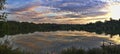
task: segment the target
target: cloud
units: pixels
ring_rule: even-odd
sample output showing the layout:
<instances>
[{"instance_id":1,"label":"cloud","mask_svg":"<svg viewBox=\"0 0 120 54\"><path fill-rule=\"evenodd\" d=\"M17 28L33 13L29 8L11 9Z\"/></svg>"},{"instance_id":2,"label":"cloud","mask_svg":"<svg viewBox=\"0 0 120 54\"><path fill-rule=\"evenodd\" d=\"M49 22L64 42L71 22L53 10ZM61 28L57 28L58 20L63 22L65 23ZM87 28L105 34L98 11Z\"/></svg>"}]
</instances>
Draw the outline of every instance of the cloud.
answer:
<instances>
[{"instance_id":1,"label":"cloud","mask_svg":"<svg viewBox=\"0 0 120 54\"><path fill-rule=\"evenodd\" d=\"M31 10L39 6L39 4L37 3L29 3L31 4L22 5L24 6L17 7L13 8L15 7L8 9L10 12L21 12Z\"/></svg>"},{"instance_id":2,"label":"cloud","mask_svg":"<svg viewBox=\"0 0 120 54\"><path fill-rule=\"evenodd\" d=\"M65 16L72 17L76 17L80 18L91 17L104 15L109 13L104 11L99 11L104 8L109 4L106 2L104 2L100 0L44 0L44 3L41 5L46 6L48 6L60 9L57 11L59 12L63 11L64 12L75 12L72 14L68 14ZM74 14L74 13L79 14L77 16L75 15Z\"/></svg>"},{"instance_id":3,"label":"cloud","mask_svg":"<svg viewBox=\"0 0 120 54\"><path fill-rule=\"evenodd\" d=\"M89 8L95 8L95 7L101 8L104 7L107 4L106 2L103 2L98 0L59 0L59 1L55 1L55 0L44 0L44 3L42 5L44 5L44 6L51 6L51 7L59 8L61 11L72 11L72 12L86 11L87 9L89 9ZM102 6L100 7L100 6ZM99 7L98 6L99 6Z\"/></svg>"},{"instance_id":4,"label":"cloud","mask_svg":"<svg viewBox=\"0 0 120 54\"><path fill-rule=\"evenodd\" d=\"M16 4L9 5L9 8L7 9L11 14L12 15L17 16L16 18L20 17L19 18L19 20L21 20L26 19L23 21L27 21L28 18L30 20L28 21L39 22L37 23L42 22L58 23L70 23L74 22L75 23L80 23L78 22L82 20L80 19L83 18L91 18L89 17L94 18L100 16L104 16L108 14L110 12L106 10L109 10L106 8L110 6L108 4L110 3L100 0L33 0L27 1L29 0L25 1L21 0L19 2L16 0L18 5L20 5L20 6L15 6ZM79 19L81 20L74 20L73 18ZM22 3L22 5L19 4L22 2L24 2L26 3ZM12 3L14 3L13 1ZM103 10L105 11L102 11Z\"/></svg>"}]
</instances>

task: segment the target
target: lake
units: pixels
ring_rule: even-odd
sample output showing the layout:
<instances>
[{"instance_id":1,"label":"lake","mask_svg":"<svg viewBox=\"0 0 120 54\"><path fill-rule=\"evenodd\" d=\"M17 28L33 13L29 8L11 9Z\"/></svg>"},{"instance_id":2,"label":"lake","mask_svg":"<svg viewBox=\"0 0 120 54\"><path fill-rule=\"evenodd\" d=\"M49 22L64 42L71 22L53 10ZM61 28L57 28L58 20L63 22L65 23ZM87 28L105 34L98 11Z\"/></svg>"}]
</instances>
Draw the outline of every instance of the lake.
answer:
<instances>
[{"instance_id":1,"label":"lake","mask_svg":"<svg viewBox=\"0 0 120 54\"><path fill-rule=\"evenodd\" d=\"M116 44L120 44L120 39L119 35L114 35L112 38L109 34L107 35L103 33L104 34L97 34L93 32L94 33L83 31L52 31L50 32L37 32L25 34L8 35L4 35L6 36L0 38L0 42L4 44L7 42L5 41L7 41L9 45L13 47L13 49L15 48L19 48L24 51L31 52L35 53L36 54L54 53L59 53L64 49L72 47L80 48L87 49L85 50L92 48L94 48L102 46L103 42L104 41L107 46L110 43Z\"/></svg>"}]
</instances>

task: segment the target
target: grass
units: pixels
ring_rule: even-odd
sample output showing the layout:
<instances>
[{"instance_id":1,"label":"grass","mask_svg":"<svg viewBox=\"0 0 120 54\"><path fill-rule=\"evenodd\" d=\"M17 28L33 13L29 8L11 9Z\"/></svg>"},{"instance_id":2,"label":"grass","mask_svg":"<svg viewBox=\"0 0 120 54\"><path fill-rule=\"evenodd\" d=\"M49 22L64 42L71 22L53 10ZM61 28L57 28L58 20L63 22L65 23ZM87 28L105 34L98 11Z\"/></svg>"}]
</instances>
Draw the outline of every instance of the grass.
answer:
<instances>
[{"instance_id":1,"label":"grass","mask_svg":"<svg viewBox=\"0 0 120 54\"><path fill-rule=\"evenodd\" d=\"M107 46L104 46L100 48L95 48L86 50L79 48L79 49L72 47L67 49L61 50L63 51L59 54L120 54L120 45L111 45ZM4 45L0 45L0 54L34 54L32 53L25 53L19 50L20 49L14 49L13 51L12 47L11 47L7 45L3 44ZM49 54L49 53L48 52L48 54Z\"/></svg>"},{"instance_id":2,"label":"grass","mask_svg":"<svg viewBox=\"0 0 120 54\"><path fill-rule=\"evenodd\" d=\"M5 43L3 44L0 43L0 54L27 54L24 52L20 51L20 49L19 48L13 49L12 50L12 46L8 45L11 44L7 41L9 40L5 40Z\"/></svg>"},{"instance_id":3,"label":"grass","mask_svg":"<svg viewBox=\"0 0 120 54\"><path fill-rule=\"evenodd\" d=\"M6 45L0 45L0 54L26 54L22 52L18 49L14 49L13 51L12 47L10 47Z\"/></svg>"},{"instance_id":4,"label":"grass","mask_svg":"<svg viewBox=\"0 0 120 54\"><path fill-rule=\"evenodd\" d=\"M86 50L82 49L78 49L71 47L73 48L69 48L67 49L62 51L61 54L120 54L120 45L109 45L111 46L106 46L99 48L95 48Z\"/></svg>"}]
</instances>

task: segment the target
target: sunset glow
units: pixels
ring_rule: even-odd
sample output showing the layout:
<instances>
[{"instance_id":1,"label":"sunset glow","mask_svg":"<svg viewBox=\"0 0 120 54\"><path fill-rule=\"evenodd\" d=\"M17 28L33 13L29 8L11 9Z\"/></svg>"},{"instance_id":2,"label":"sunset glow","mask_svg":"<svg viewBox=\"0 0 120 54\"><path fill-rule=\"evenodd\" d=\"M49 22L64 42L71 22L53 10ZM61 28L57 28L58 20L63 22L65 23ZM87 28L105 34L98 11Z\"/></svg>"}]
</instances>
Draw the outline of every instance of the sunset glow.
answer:
<instances>
[{"instance_id":1,"label":"sunset glow","mask_svg":"<svg viewBox=\"0 0 120 54\"><path fill-rule=\"evenodd\" d=\"M43 23L50 23L67 24L85 24L90 22L103 21L109 19L111 16L114 19L119 19L120 17L119 13L120 9L119 0L14 0L14 2L10 0L7 0L7 3L9 3L5 5L8 13L9 13L8 20L21 21L26 22ZM83 20L86 19L88 20ZM66 20L63 20L64 19Z\"/></svg>"},{"instance_id":2,"label":"sunset glow","mask_svg":"<svg viewBox=\"0 0 120 54\"><path fill-rule=\"evenodd\" d=\"M35 54L82 54L120 54L120 0L0 0L0 53L5 54L28 54L26 53Z\"/></svg>"},{"instance_id":3,"label":"sunset glow","mask_svg":"<svg viewBox=\"0 0 120 54\"><path fill-rule=\"evenodd\" d=\"M120 5L112 5L111 8L111 17L114 19L119 19L120 17Z\"/></svg>"}]
</instances>

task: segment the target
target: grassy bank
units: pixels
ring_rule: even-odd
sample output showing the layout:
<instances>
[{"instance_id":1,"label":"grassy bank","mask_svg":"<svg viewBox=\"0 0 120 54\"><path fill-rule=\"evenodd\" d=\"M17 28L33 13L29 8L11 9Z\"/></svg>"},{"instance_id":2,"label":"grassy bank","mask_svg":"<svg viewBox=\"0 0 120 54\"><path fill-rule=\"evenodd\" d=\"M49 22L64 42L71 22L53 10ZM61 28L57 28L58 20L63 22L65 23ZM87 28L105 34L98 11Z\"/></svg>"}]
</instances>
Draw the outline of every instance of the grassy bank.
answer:
<instances>
[{"instance_id":1,"label":"grassy bank","mask_svg":"<svg viewBox=\"0 0 120 54\"><path fill-rule=\"evenodd\" d=\"M59 54L120 54L120 45L114 45L110 46L106 46L99 48L95 48L86 50L82 49L77 49L73 47L67 49L61 50L63 51ZM0 54L34 54L32 53L26 53L22 52L18 49L14 49L14 50L10 47L9 47L6 45L0 45Z\"/></svg>"},{"instance_id":2,"label":"grassy bank","mask_svg":"<svg viewBox=\"0 0 120 54\"><path fill-rule=\"evenodd\" d=\"M106 46L99 48L95 48L87 50L80 49L72 48L74 47L67 49L64 50L60 53L63 54L120 54L120 45L117 45L113 46Z\"/></svg>"},{"instance_id":3,"label":"grassy bank","mask_svg":"<svg viewBox=\"0 0 120 54\"><path fill-rule=\"evenodd\" d=\"M12 47L11 47L7 45L0 45L0 54L26 54L22 52L18 49L14 49L13 51Z\"/></svg>"}]
</instances>

